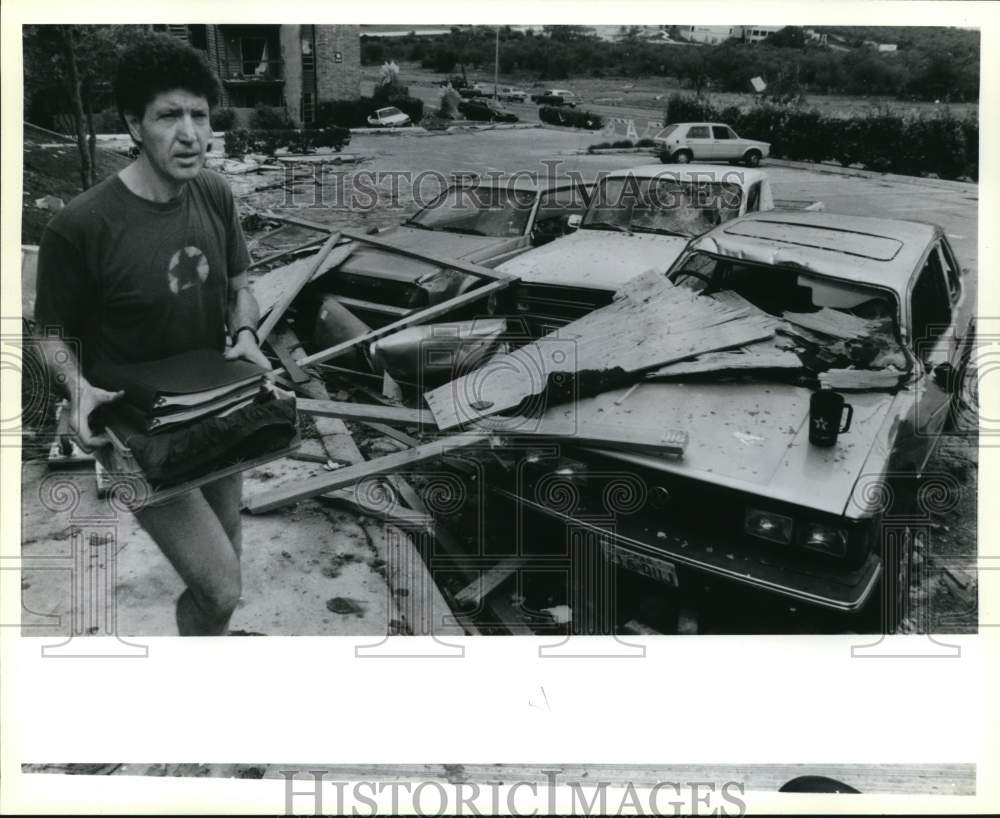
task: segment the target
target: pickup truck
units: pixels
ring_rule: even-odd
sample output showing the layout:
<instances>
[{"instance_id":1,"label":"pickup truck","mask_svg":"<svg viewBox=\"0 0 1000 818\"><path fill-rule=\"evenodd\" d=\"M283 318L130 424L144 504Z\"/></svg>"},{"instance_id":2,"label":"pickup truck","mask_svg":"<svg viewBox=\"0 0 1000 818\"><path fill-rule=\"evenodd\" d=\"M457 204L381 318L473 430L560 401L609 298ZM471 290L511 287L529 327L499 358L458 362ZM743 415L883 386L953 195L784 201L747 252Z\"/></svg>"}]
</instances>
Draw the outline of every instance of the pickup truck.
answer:
<instances>
[{"instance_id":1,"label":"pickup truck","mask_svg":"<svg viewBox=\"0 0 1000 818\"><path fill-rule=\"evenodd\" d=\"M768 344L794 360L791 368L687 369L671 377L668 366L636 387L583 398L609 417L625 402L630 426L683 430L691 438L680 459L648 453L572 446L553 472L574 485L537 492L526 482L512 482L500 491L522 506L594 535L616 565L671 587L736 586L849 617L852 630L892 632L907 613L909 525L930 525L928 506L950 500L923 494L923 503L914 503L914 489L959 398L957 386L973 346L975 306L961 266L941 227L917 222L816 213L761 212L727 222L693 240L667 274L675 286L690 288L706 298L734 299L785 323ZM839 386L854 418L833 446L821 447L810 442L810 399L817 388L845 370L854 377L872 376L880 386ZM608 518L606 475L625 475L638 487L627 511ZM853 347L835 334L841 322L866 328ZM580 496L576 509L564 502L570 488ZM819 314L826 315L826 333L816 329Z\"/></svg>"}]
</instances>

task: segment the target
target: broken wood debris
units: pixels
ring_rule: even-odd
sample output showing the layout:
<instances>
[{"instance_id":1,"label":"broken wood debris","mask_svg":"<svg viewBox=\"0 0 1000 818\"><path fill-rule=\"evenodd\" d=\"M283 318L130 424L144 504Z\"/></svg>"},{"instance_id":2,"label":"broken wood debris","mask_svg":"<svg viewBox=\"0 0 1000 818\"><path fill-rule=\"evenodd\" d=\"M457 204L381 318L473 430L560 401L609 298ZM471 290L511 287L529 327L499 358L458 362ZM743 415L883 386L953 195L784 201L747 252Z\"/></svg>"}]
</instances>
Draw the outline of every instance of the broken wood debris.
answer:
<instances>
[{"instance_id":1,"label":"broken wood debris","mask_svg":"<svg viewBox=\"0 0 1000 818\"><path fill-rule=\"evenodd\" d=\"M477 569L475 578L467 585L455 594L454 599L457 606L461 608L477 608L482 604L483 600L513 576L525 563L524 558L512 557L503 560L481 573Z\"/></svg>"},{"instance_id":2,"label":"broken wood debris","mask_svg":"<svg viewBox=\"0 0 1000 818\"><path fill-rule=\"evenodd\" d=\"M321 475L305 480L294 486L288 486L251 496L246 502L247 509L253 513L267 512L288 504L353 485L365 479L407 468L463 448L490 444L490 436L485 434L459 434L431 441L409 450L384 456L376 460L354 465L329 474Z\"/></svg>"},{"instance_id":3,"label":"broken wood debris","mask_svg":"<svg viewBox=\"0 0 1000 818\"><path fill-rule=\"evenodd\" d=\"M441 429L449 429L518 407L529 399L544 395L550 403L570 400L629 383L647 371L700 354L742 346L773 337L773 324L742 308L733 308L679 287L655 272L630 281L611 304L591 313L552 334L494 360L474 372L424 395Z\"/></svg>"},{"instance_id":4,"label":"broken wood debris","mask_svg":"<svg viewBox=\"0 0 1000 818\"><path fill-rule=\"evenodd\" d=\"M868 337L872 331L873 327L870 321L829 307L825 307L814 313L807 313L785 312L782 317L787 321L799 327L831 337L843 340L860 340Z\"/></svg>"},{"instance_id":5,"label":"broken wood debris","mask_svg":"<svg viewBox=\"0 0 1000 818\"><path fill-rule=\"evenodd\" d=\"M826 388L849 391L854 390L893 389L900 385L902 378L907 374L893 369L878 370L856 369L831 369L819 374L820 385Z\"/></svg>"},{"instance_id":6,"label":"broken wood debris","mask_svg":"<svg viewBox=\"0 0 1000 818\"><path fill-rule=\"evenodd\" d=\"M326 400L300 399L297 403L297 408L306 414L357 421L372 421L380 423L394 423L419 427L422 426L435 427L434 419L429 412L401 407Z\"/></svg>"},{"instance_id":7,"label":"broken wood debris","mask_svg":"<svg viewBox=\"0 0 1000 818\"><path fill-rule=\"evenodd\" d=\"M648 373L647 379L663 379L698 374L732 371L771 369L780 369L801 370L803 365L798 355L790 351L769 347L765 344L757 344L740 349L703 354L693 359L673 363Z\"/></svg>"}]
</instances>

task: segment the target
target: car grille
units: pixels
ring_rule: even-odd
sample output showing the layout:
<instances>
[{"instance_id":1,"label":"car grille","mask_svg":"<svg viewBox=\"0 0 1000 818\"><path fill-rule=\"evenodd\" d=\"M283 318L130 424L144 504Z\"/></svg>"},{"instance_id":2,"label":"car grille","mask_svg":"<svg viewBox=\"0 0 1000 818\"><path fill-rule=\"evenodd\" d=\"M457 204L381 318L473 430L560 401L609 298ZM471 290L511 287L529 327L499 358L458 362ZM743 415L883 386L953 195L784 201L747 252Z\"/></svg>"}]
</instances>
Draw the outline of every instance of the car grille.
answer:
<instances>
[{"instance_id":1,"label":"car grille","mask_svg":"<svg viewBox=\"0 0 1000 818\"><path fill-rule=\"evenodd\" d=\"M529 322L534 335L544 335L556 330L611 302L614 293L602 290L522 283L514 286L507 311L511 316L524 318Z\"/></svg>"},{"instance_id":2,"label":"car grille","mask_svg":"<svg viewBox=\"0 0 1000 818\"><path fill-rule=\"evenodd\" d=\"M427 306L428 300L427 292L422 288L410 282L366 276L341 271L330 277L332 281L324 282L324 289L334 294L390 306L411 309L421 308Z\"/></svg>"}]
</instances>

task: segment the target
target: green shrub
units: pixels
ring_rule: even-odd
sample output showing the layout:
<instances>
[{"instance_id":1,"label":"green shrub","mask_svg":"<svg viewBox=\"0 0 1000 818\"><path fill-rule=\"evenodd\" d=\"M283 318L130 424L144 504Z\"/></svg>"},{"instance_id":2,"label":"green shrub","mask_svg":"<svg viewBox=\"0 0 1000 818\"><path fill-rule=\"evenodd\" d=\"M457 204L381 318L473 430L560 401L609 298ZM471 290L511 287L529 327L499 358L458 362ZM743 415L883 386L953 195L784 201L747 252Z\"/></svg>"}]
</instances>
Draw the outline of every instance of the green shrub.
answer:
<instances>
[{"instance_id":1,"label":"green shrub","mask_svg":"<svg viewBox=\"0 0 1000 818\"><path fill-rule=\"evenodd\" d=\"M261 104L257 105L250 117L250 125L252 130L285 130L294 128L294 123L285 108L272 107Z\"/></svg>"},{"instance_id":2,"label":"green shrub","mask_svg":"<svg viewBox=\"0 0 1000 818\"><path fill-rule=\"evenodd\" d=\"M710 101L703 97L699 96L672 93L668 99L665 112L664 125L683 122L712 121L719 119L718 113Z\"/></svg>"},{"instance_id":3,"label":"green shrub","mask_svg":"<svg viewBox=\"0 0 1000 818\"><path fill-rule=\"evenodd\" d=\"M540 121L550 124L568 127L575 127L590 130L601 130L604 126L604 119L599 115L586 111L561 107L543 106L539 108Z\"/></svg>"},{"instance_id":4,"label":"green shrub","mask_svg":"<svg viewBox=\"0 0 1000 818\"><path fill-rule=\"evenodd\" d=\"M102 134L114 134L129 133L117 110L109 109L98 113L94 115L94 121L95 133Z\"/></svg>"},{"instance_id":5,"label":"green shrub","mask_svg":"<svg viewBox=\"0 0 1000 818\"><path fill-rule=\"evenodd\" d=\"M610 147L619 149L624 148L630 148L634 147L634 143L630 140L627 139L623 140L619 140L612 143Z\"/></svg>"},{"instance_id":6,"label":"green shrub","mask_svg":"<svg viewBox=\"0 0 1000 818\"><path fill-rule=\"evenodd\" d=\"M345 127L331 126L321 129L297 130L256 130L238 129L225 133L225 152L228 157L238 157L251 153L260 153L272 155L280 148L286 148L293 153L309 153L320 147L332 147L337 151L350 142L350 132Z\"/></svg>"},{"instance_id":7,"label":"green shrub","mask_svg":"<svg viewBox=\"0 0 1000 818\"><path fill-rule=\"evenodd\" d=\"M656 146L655 141L651 138L642 138L635 143L635 147L640 148L652 148Z\"/></svg>"},{"instance_id":8,"label":"green shrub","mask_svg":"<svg viewBox=\"0 0 1000 818\"><path fill-rule=\"evenodd\" d=\"M336 125L349 128L367 126L366 119L374 109L370 99L364 98L356 98L323 102L318 105L316 115L316 124L321 127Z\"/></svg>"},{"instance_id":9,"label":"green shrub","mask_svg":"<svg viewBox=\"0 0 1000 818\"><path fill-rule=\"evenodd\" d=\"M368 127L367 119L378 108L393 106L398 108L410 117L414 124L418 124L422 119L424 114L423 100L408 96L386 98L377 102L371 97L362 97L321 103L317 108L316 124L320 126L336 125L349 128Z\"/></svg>"},{"instance_id":10,"label":"green shrub","mask_svg":"<svg viewBox=\"0 0 1000 818\"><path fill-rule=\"evenodd\" d=\"M233 108L218 108L212 111L210 117L211 126L214 131L229 131L233 129L236 124L237 118L237 113Z\"/></svg>"},{"instance_id":11,"label":"green shrub","mask_svg":"<svg viewBox=\"0 0 1000 818\"><path fill-rule=\"evenodd\" d=\"M935 174L942 178L978 178L978 120L974 114L960 120L946 110L933 117L904 116L888 108L874 109L864 115L844 119L824 116L819 110L769 102L755 104L746 112L733 105L718 111L703 97L673 93L668 101L666 122L703 121L728 123L741 137L769 142L771 157L816 162L835 160L845 167L858 164L869 170L914 175Z\"/></svg>"}]
</instances>

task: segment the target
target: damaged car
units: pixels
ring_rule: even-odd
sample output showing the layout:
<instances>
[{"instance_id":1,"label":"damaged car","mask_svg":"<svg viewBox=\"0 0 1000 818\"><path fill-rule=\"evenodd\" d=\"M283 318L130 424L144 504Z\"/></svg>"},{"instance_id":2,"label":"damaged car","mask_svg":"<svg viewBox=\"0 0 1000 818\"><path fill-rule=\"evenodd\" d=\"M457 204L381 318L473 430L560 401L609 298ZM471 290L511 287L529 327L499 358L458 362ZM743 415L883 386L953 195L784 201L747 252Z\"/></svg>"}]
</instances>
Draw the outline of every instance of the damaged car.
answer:
<instances>
[{"instance_id":1,"label":"damaged car","mask_svg":"<svg viewBox=\"0 0 1000 818\"><path fill-rule=\"evenodd\" d=\"M500 270L521 279L501 300L496 312L526 318L534 335L542 335L610 301L613 293L629 280L651 268L666 271L681 254L691 239L723 223L749 213L773 210L774 200L768 177L764 171L725 169L716 166L690 165L683 168L665 168L661 165L647 165L610 173L596 185L589 208L579 221L579 231L554 245L532 250L499 266Z\"/></svg>"},{"instance_id":2,"label":"damaged car","mask_svg":"<svg viewBox=\"0 0 1000 818\"><path fill-rule=\"evenodd\" d=\"M449 185L439 196L400 225L377 231L377 238L410 253L396 252L390 247L360 246L345 262L310 285L310 293L334 300L368 328L384 326L413 312L448 300L482 283L480 279L418 257L422 252L434 257L472 262L489 268L573 232L590 199L586 184L571 181L539 185L527 179L485 179L467 183L459 182ZM344 312L331 302L331 314ZM357 325L343 332L359 329Z\"/></svg>"},{"instance_id":3,"label":"damaged car","mask_svg":"<svg viewBox=\"0 0 1000 818\"><path fill-rule=\"evenodd\" d=\"M498 490L526 513L530 510L590 536L619 568L673 589L711 584L755 590L786 602L845 615L864 614L853 627L894 631L906 614L909 568L907 527L914 519L914 490L960 396L959 385L974 337L974 303L968 280L942 229L931 224L830 214L759 213L726 223L693 241L667 275L676 287L723 304L769 328L756 343L711 351L645 371L638 383L583 396L564 407L580 438L587 438L587 417L630 430L678 430L688 440L682 456L606 447L592 441L521 461L532 464ZM609 484L631 480L630 503L608 516ZM587 345L587 334L567 327L576 344Z\"/></svg>"}]
</instances>

